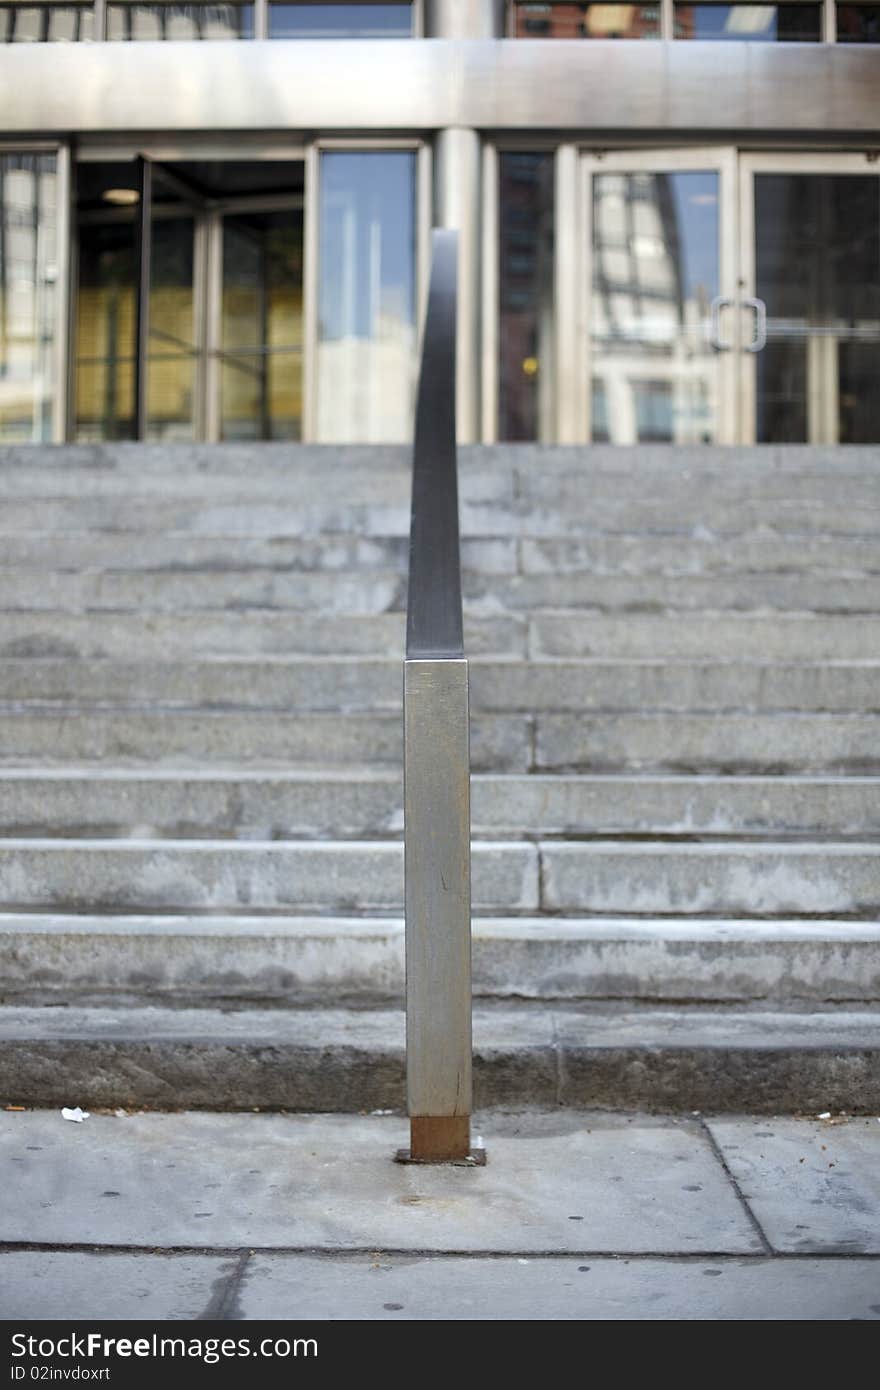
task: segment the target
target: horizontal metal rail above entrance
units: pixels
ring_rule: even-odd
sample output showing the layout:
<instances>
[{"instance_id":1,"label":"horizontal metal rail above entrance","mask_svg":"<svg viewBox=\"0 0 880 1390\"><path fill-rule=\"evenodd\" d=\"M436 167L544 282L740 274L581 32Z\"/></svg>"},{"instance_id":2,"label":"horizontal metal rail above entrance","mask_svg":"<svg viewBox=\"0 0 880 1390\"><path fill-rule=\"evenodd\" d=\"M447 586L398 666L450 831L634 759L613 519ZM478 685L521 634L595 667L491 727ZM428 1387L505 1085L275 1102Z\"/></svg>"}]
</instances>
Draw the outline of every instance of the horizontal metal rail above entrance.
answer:
<instances>
[{"instance_id":1,"label":"horizontal metal rail above entrance","mask_svg":"<svg viewBox=\"0 0 880 1390\"><path fill-rule=\"evenodd\" d=\"M457 232L433 232L431 276L417 399L413 467L406 653L404 672L405 877L407 1012L407 1093L411 1143L403 1158L416 1162L471 1161L470 1120L472 1102L469 714L467 662L464 655L459 540L455 405Z\"/></svg>"}]
</instances>

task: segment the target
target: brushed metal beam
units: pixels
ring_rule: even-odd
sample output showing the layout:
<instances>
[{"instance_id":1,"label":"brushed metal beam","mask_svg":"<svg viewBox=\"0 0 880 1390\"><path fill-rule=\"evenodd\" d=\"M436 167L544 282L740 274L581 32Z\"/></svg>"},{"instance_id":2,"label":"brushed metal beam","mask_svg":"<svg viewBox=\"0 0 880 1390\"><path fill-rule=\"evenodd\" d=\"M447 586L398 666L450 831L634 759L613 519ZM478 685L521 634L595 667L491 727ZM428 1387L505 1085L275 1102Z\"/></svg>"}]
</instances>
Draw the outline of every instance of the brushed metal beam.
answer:
<instances>
[{"instance_id":1,"label":"brushed metal beam","mask_svg":"<svg viewBox=\"0 0 880 1390\"><path fill-rule=\"evenodd\" d=\"M878 143L876 92L880 86L880 46L688 42L650 43L599 41L414 39L410 41L353 41L3 45L0 49L0 127L7 136L17 133L300 131L421 131L455 127L480 131L664 132L688 139L724 131L761 136L771 131L827 139L838 133Z\"/></svg>"},{"instance_id":2,"label":"brushed metal beam","mask_svg":"<svg viewBox=\"0 0 880 1390\"><path fill-rule=\"evenodd\" d=\"M407 1020L407 1096L410 1117L470 1116L472 1103L471 1046L470 793L469 780L468 663L463 659L407 660L404 665L405 867ZM465 1157L470 1145L465 1135L461 1153L449 1157Z\"/></svg>"}]
</instances>

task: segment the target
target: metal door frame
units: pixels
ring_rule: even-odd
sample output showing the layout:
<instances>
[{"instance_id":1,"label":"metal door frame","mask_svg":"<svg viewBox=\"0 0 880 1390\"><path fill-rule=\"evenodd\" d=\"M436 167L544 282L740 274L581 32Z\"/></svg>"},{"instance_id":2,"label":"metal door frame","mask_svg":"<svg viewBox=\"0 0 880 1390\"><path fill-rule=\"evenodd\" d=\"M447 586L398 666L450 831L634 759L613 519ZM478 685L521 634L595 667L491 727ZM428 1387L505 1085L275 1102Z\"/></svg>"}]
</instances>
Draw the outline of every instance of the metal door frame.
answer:
<instances>
[{"instance_id":1,"label":"metal door frame","mask_svg":"<svg viewBox=\"0 0 880 1390\"><path fill-rule=\"evenodd\" d=\"M645 147L599 151L582 147L578 152L579 195L574 229L571 214L562 222L563 197L566 191L557 169L557 274L571 275L573 252L565 248L572 239L579 250L578 295L557 294L557 361L572 363L556 406L560 442L589 442L591 434L591 373L590 322L593 261L592 228L592 175L610 172L714 172L718 174L719 294L730 303L723 310L722 331L731 347L719 351L719 401L716 444L737 444L740 418L737 361L740 352L737 322L741 316L731 311L737 296L737 245L739 240L737 185L737 149L733 146Z\"/></svg>"},{"instance_id":2,"label":"metal door frame","mask_svg":"<svg viewBox=\"0 0 880 1390\"><path fill-rule=\"evenodd\" d=\"M858 174L880 179L880 167L876 151L844 151L831 153L787 152L755 152L741 151L738 158L739 198L739 274L740 302L756 297L756 240L754 178L757 173ZM740 439L743 444L755 444L757 431L757 355L744 349L754 334L747 310L739 313L742 348L739 352Z\"/></svg>"}]
</instances>

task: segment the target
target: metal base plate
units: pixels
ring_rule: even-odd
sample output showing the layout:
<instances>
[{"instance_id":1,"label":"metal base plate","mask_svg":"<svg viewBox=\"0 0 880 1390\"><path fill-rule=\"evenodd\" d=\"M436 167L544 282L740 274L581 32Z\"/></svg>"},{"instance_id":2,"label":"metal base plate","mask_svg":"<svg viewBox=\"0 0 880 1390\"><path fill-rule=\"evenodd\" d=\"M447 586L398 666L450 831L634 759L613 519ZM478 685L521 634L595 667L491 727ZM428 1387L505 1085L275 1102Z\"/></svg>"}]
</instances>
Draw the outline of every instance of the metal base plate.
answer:
<instances>
[{"instance_id":1,"label":"metal base plate","mask_svg":"<svg viewBox=\"0 0 880 1390\"><path fill-rule=\"evenodd\" d=\"M452 1159L412 1158L409 1149L398 1149L394 1156L394 1161L401 1164L427 1166L455 1166L469 1168L487 1165L487 1151L483 1148L472 1149L465 1157Z\"/></svg>"}]
</instances>

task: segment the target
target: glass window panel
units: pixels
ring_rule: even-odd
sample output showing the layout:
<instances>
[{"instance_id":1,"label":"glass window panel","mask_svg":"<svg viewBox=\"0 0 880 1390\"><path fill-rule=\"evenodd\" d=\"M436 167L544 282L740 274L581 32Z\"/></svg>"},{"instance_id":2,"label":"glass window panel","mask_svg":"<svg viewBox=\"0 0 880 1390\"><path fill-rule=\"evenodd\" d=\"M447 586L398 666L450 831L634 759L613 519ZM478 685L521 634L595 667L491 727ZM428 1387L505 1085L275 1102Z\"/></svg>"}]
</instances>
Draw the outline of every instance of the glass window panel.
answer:
<instances>
[{"instance_id":1,"label":"glass window panel","mask_svg":"<svg viewBox=\"0 0 880 1390\"><path fill-rule=\"evenodd\" d=\"M514 35L519 38L589 39L604 38L641 39L660 38L660 3L646 5L561 3L543 4L519 3L514 6Z\"/></svg>"},{"instance_id":2,"label":"glass window panel","mask_svg":"<svg viewBox=\"0 0 880 1390\"><path fill-rule=\"evenodd\" d=\"M593 438L625 445L652 439L680 443L712 442L716 438L718 405L717 358L708 336L710 301L719 291L718 175L712 171L599 173L593 177L593 217L591 335Z\"/></svg>"},{"instance_id":3,"label":"glass window panel","mask_svg":"<svg viewBox=\"0 0 880 1390\"><path fill-rule=\"evenodd\" d=\"M269 3L269 36L274 39L327 38L403 38L412 36L412 7L410 3L360 4L283 4Z\"/></svg>"},{"instance_id":4,"label":"glass window panel","mask_svg":"<svg viewBox=\"0 0 880 1390\"><path fill-rule=\"evenodd\" d=\"M553 374L552 355L554 325L553 300L554 160L551 152L504 153L499 156L499 403L498 436L501 440L548 440L553 438Z\"/></svg>"},{"instance_id":5,"label":"glass window panel","mask_svg":"<svg viewBox=\"0 0 880 1390\"><path fill-rule=\"evenodd\" d=\"M785 4L780 5L716 4L674 4L674 37L678 39L729 41L818 42L821 38L821 6L817 4Z\"/></svg>"},{"instance_id":6,"label":"glass window panel","mask_svg":"<svg viewBox=\"0 0 880 1390\"><path fill-rule=\"evenodd\" d=\"M875 44L880 43L880 4L857 5L847 4L838 4L836 10L836 19L837 41L841 43L864 43Z\"/></svg>"},{"instance_id":7,"label":"glass window panel","mask_svg":"<svg viewBox=\"0 0 880 1390\"><path fill-rule=\"evenodd\" d=\"M133 213L125 211L104 222L80 221L77 308L75 414L77 438L86 442L134 438L134 375L136 307L135 286L135 222Z\"/></svg>"},{"instance_id":8,"label":"glass window panel","mask_svg":"<svg viewBox=\"0 0 880 1390\"><path fill-rule=\"evenodd\" d=\"M55 364L54 359L58 257L56 205L56 160L54 154L0 154L0 441L41 441L51 438Z\"/></svg>"},{"instance_id":9,"label":"glass window panel","mask_svg":"<svg viewBox=\"0 0 880 1390\"><path fill-rule=\"evenodd\" d=\"M94 19L93 6L85 5L0 5L0 42L66 42L89 41L94 38Z\"/></svg>"},{"instance_id":10,"label":"glass window panel","mask_svg":"<svg viewBox=\"0 0 880 1390\"><path fill-rule=\"evenodd\" d=\"M870 443L880 442L880 396L875 388L880 372L880 182L875 175L780 174L755 175L755 232L756 293L767 307L767 346L756 354L757 384L757 438L759 442Z\"/></svg>"},{"instance_id":11,"label":"glass window panel","mask_svg":"<svg viewBox=\"0 0 880 1390\"><path fill-rule=\"evenodd\" d=\"M190 215L167 217L154 215L152 229L148 385L148 437L152 439L189 439L193 437L195 420L196 356L196 335L194 315L194 221Z\"/></svg>"},{"instance_id":12,"label":"glass window panel","mask_svg":"<svg viewBox=\"0 0 880 1390\"><path fill-rule=\"evenodd\" d=\"M253 37L253 5L232 3L187 5L167 4L142 5L125 3L107 5L107 37L115 41L183 41L248 39Z\"/></svg>"},{"instance_id":13,"label":"glass window panel","mask_svg":"<svg viewBox=\"0 0 880 1390\"><path fill-rule=\"evenodd\" d=\"M224 219L223 246L222 344L221 386L222 416L221 434L224 439L298 439L301 434L302 354L302 211L292 209L279 212L230 215Z\"/></svg>"},{"instance_id":14,"label":"glass window panel","mask_svg":"<svg viewBox=\"0 0 880 1390\"><path fill-rule=\"evenodd\" d=\"M319 221L318 364L317 437L326 442L393 442L411 439L415 365L416 325L415 153L409 152L332 152L321 155Z\"/></svg>"}]
</instances>

